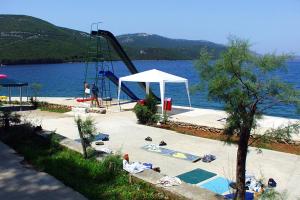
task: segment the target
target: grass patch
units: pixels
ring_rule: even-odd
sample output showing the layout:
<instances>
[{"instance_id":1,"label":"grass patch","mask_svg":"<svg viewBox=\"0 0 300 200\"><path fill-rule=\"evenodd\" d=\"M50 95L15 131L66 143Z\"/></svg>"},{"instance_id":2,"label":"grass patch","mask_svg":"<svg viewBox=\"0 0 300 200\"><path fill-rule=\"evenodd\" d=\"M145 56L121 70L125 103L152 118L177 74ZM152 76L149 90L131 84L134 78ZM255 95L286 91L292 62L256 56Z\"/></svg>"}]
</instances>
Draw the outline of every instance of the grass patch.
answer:
<instances>
[{"instance_id":1,"label":"grass patch","mask_svg":"<svg viewBox=\"0 0 300 200\"><path fill-rule=\"evenodd\" d=\"M129 183L128 174L122 170L122 159L118 156L110 156L100 162L93 159L86 160L78 153L60 146L53 136L47 139L35 134L32 127L27 125L13 126L8 133L0 129L0 139L13 148L20 154L24 156L25 160L39 170L43 171L50 174L60 180L66 185L71 187L85 196L89 199L138 199L164 199L163 194L158 194L156 190L145 183Z\"/></svg>"}]
</instances>

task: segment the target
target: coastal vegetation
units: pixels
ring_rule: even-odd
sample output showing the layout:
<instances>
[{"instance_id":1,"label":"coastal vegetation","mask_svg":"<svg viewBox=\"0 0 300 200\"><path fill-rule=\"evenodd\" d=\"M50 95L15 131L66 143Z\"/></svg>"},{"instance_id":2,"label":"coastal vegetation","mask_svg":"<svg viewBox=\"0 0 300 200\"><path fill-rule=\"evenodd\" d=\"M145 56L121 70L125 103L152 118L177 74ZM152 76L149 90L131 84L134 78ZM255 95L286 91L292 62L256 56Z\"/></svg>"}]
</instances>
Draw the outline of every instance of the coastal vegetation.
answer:
<instances>
[{"instance_id":1,"label":"coastal vegetation","mask_svg":"<svg viewBox=\"0 0 300 200\"><path fill-rule=\"evenodd\" d=\"M36 105L36 108L40 109L42 111L54 112L61 113L69 112L71 111L71 107L70 106L55 104L50 103L46 102L43 102L33 101L33 105Z\"/></svg>"},{"instance_id":2,"label":"coastal vegetation","mask_svg":"<svg viewBox=\"0 0 300 200\"><path fill-rule=\"evenodd\" d=\"M94 120L90 117L88 117L84 120L79 117L75 118L75 122L77 126L80 138L83 151L84 158L86 159L88 158L87 147L91 145L91 141L92 141L96 132L96 129Z\"/></svg>"},{"instance_id":3,"label":"coastal vegetation","mask_svg":"<svg viewBox=\"0 0 300 200\"><path fill-rule=\"evenodd\" d=\"M13 112L9 110L4 110L6 111L1 111L0 114L0 127L3 127L6 131L10 128L11 124L19 124L21 122L21 118L19 114L17 113L13 113Z\"/></svg>"},{"instance_id":4,"label":"coastal vegetation","mask_svg":"<svg viewBox=\"0 0 300 200\"><path fill-rule=\"evenodd\" d=\"M248 41L243 40L236 38L230 38L227 50L222 53L219 59L211 63L212 57L207 50L203 49L200 54L200 57L195 66L198 71L202 81L198 87L205 85L208 91L208 95L210 99L224 103L224 109L228 114L225 131L228 137L234 136L238 136L238 143L236 170L236 182L237 186L235 199L241 200L245 199L245 181L246 163L249 141L253 129L257 126L256 121L269 109L276 105L285 104L290 104L298 107L300 102L299 100L300 94L293 86L280 80L272 75L273 71L284 69L284 63L291 57L288 55L282 55L268 54L259 56L254 54L250 51L250 46Z\"/></svg>"},{"instance_id":5,"label":"coastal vegetation","mask_svg":"<svg viewBox=\"0 0 300 200\"><path fill-rule=\"evenodd\" d=\"M39 83L32 83L31 85L30 83L30 88L32 92L32 96L33 100L32 98L33 101L37 101L37 95L38 97L42 88L42 85Z\"/></svg>"},{"instance_id":6,"label":"coastal vegetation","mask_svg":"<svg viewBox=\"0 0 300 200\"><path fill-rule=\"evenodd\" d=\"M300 122L296 122L298 123L288 125L284 127L280 127L276 129L267 130L268 134L258 135L251 135L249 142L249 146L256 147L258 152L262 152L262 149L266 149L298 155L300 155L300 147L299 142L292 141L291 138L287 138L286 135L288 135L286 131L288 129L295 129L297 126L299 131ZM222 141L233 144L238 144L239 138L236 134L230 137L224 133L224 130L216 129L209 127L199 126L192 124L185 124L181 123L179 124L172 122L168 121L159 125L155 125L155 127L163 128L168 130L172 130L179 133L189 135L216 140ZM273 132L282 132L279 134L274 135ZM283 138L278 138L279 135L283 135Z\"/></svg>"},{"instance_id":7,"label":"coastal vegetation","mask_svg":"<svg viewBox=\"0 0 300 200\"><path fill-rule=\"evenodd\" d=\"M164 195L157 192L154 188L143 182L136 182L138 183L129 182L129 177L127 173L122 170L122 161L119 155L108 156L101 161L99 161L93 158L85 159L78 153L63 147L59 144L59 140L56 134L49 135L49 137L44 137L38 134L36 127L28 123L16 123L10 126L9 132L4 130L4 126L1 122L0 131L0 140L2 141L14 149L19 154L24 156L24 161L21 162L28 167L34 167L34 168L45 172L55 177L66 185L71 187L82 194L89 199L95 200L104 199L165 199Z\"/></svg>"},{"instance_id":8,"label":"coastal vegetation","mask_svg":"<svg viewBox=\"0 0 300 200\"><path fill-rule=\"evenodd\" d=\"M88 47L90 41L89 37L89 33L56 26L50 23L40 19L23 15L0 15L0 64L32 64L51 63L72 62L85 61ZM125 50L131 59L142 60L171 60L196 59L201 48L205 47L213 51L215 56L225 49L225 46L207 41L197 40L190 40L172 39L153 34L138 33L136 34L128 34L117 36L118 40ZM119 58L110 46L111 52L111 56L106 52L103 58L108 59L119 60ZM107 42L103 40L102 43L108 52Z\"/></svg>"},{"instance_id":9,"label":"coastal vegetation","mask_svg":"<svg viewBox=\"0 0 300 200\"><path fill-rule=\"evenodd\" d=\"M136 115L137 118L139 123L144 124L152 124L158 121L159 117L157 114L157 102L154 96L150 94L151 95L147 95L146 99L141 101L136 104L133 110Z\"/></svg>"}]
</instances>

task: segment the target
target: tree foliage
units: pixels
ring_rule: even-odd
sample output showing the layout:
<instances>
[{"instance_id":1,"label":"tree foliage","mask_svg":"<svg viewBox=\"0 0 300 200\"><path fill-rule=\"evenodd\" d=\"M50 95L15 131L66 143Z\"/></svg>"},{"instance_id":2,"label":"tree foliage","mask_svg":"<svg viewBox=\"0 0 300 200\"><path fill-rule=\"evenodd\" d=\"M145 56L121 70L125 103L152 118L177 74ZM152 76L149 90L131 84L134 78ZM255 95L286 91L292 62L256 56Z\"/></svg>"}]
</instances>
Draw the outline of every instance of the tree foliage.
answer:
<instances>
[{"instance_id":1,"label":"tree foliage","mask_svg":"<svg viewBox=\"0 0 300 200\"><path fill-rule=\"evenodd\" d=\"M34 99L32 100L37 101L37 97L39 94L42 88L42 85L39 83L32 83L30 86L30 88L32 92L33 97L32 98L34 97Z\"/></svg>"},{"instance_id":2,"label":"tree foliage","mask_svg":"<svg viewBox=\"0 0 300 200\"><path fill-rule=\"evenodd\" d=\"M259 119L264 112L276 105L287 104L294 104L299 111L299 91L295 90L292 84L281 81L280 78L275 76L274 73L279 70L286 70L285 61L292 56L284 54L278 56L274 54L257 55L250 51L250 46L248 41L235 38L229 38L229 48L223 53L219 59L215 61L211 61L212 58L207 50L201 49L200 58L196 63L196 68L200 73L202 84L206 85L208 89L208 95L211 100L218 101L224 103L224 107L229 115L227 119L227 134L233 134L236 130L238 134L243 125L250 123L252 128L255 127L255 119Z\"/></svg>"},{"instance_id":3,"label":"tree foliage","mask_svg":"<svg viewBox=\"0 0 300 200\"><path fill-rule=\"evenodd\" d=\"M77 126L83 150L84 158L87 158L87 147L90 146L91 141L94 139L94 135L96 131L95 123L93 119L90 117L88 117L84 120L83 120L79 117L78 117L74 119Z\"/></svg>"},{"instance_id":4,"label":"tree foliage","mask_svg":"<svg viewBox=\"0 0 300 200\"><path fill-rule=\"evenodd\" d=\"M284 126L282 125L276 128L272 128L267 130L263 136L262 134L262 139L265 140L274 140L277 142L281 142L290 143L293 135L298 135L300 130L300 121L298 121L294 123L290 123L286 126Z\"/></svg>"},{"instance_id":5,"label":"tree foliage","mask_svg":"<svg viewBox=\"0 0 300 200\"><path fill-rule=\"evenodd\" d=\"M198 71L202 81L196 88L202 88L199 86L204 85L208 90L208 96L210 100L221 102L224 104L224 108L228 115L226 122L225 132L230 136L236 133L239 137L237 154L236 177L237 186L236 199L245 199L245 180L246 160L248 148L248 144L252 129L256 127L256 120L261 117L267 110L277 105L287 104L294 105L299 110L300 105L299 102L300 93L291 84L284 82L278 77L274 76L278 70L286 70L285 62L292 57L286 54L280 55L272 54L258 55L252 52L248 41L232 37L229 40L229 44L227 50L221 54L219 59L212 61L212 57L208 51L204 49L201 51L199 60L196 62L195 66Z\"/></svg>"}]
</instances>

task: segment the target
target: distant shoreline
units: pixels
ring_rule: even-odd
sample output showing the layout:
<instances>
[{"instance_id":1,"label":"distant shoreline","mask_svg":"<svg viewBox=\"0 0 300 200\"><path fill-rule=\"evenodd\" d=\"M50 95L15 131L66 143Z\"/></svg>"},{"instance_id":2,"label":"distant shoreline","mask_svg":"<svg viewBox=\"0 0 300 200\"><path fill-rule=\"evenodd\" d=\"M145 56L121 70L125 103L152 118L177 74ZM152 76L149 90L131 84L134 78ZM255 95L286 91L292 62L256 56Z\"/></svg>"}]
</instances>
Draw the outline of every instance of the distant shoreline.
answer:
<instances>
[{"instance_id":1,"label":"distant shoreline","mask_svg":"<svg viewBox=\"0 0 300 200\"><path fill-rule=\"evenodd\" d=\"M72 63L83 63L87 62L83 60L65 61L61 61L55 60L48 62L35 62L30 60L26 60L23 62L14 62L4 63L6 62L0 63L0 67L8 66L23 65L27 65L44 64L60 64L67 63L65 64ZM132 61L148 61L146 60L153 61L192 61L197 59L132 59ZM289 60L286 62L300 62L300 57L296 57L297 58ZM114 59L111 61L123 61L120 59Z\"/></svg>"},{"instance_id":2,"label":"distant shoreline","mask_svg":"<svg viewBox=\"0 0 300 200\"><path fill-rule=\"evenodd\" d=\"M3 63L2 62L1 66L8 66L23 65L27 65L44 64L60 64L67 63L65 64L72 63L84 63L87 61L81 61L83 60L77 61L62 61L44 62L30 62L29 60L25 62ZM196 59L132 59L132 61L148 61L146 60L153 61L153 60L158 61L190 61L190 60L192 61ZM117 59L111 61L122 61L121 59L115 60Z\"/></svg>"}]
</instances>

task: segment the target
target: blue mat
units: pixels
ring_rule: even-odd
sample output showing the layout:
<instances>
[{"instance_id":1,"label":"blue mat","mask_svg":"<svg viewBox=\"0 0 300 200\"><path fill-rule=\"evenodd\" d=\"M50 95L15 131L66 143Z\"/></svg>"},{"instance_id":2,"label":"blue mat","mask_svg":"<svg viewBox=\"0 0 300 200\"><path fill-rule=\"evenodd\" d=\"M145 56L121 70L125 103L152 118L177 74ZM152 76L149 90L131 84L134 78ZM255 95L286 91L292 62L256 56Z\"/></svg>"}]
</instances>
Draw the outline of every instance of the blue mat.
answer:
<instances>
[{"instance_id":1,"label":"blue mat","mask_svg":"<svg viewBox=\"0 0 300 200\"><path fill-rule=\"evenodd\" d=\"M246 192L245 197L246 200L254 200L254 194L250 192ZM224 195L225 199L232 200L234 199L234 194L226 194L228 195Z\"/></svg>"},{"instance_id":2,"label":"blue mat","mask_svg":"<svg viewBox=\"0 0 300 200\"><path fill-rule=\"evenodd\" d=\"M216 174L202 169L196 169L189 172L187 172L177 176L178 178L187 183L194 184L200 183L200 182L208 179L214 176L216 176Z\"/></svg>"},{"instance_id":3,"label":"blue mat","mask_svg":"<svg viewBox=\"0 0 300 200\"><path fill-rule=\"evenodd\" d=\"M222 194L229 191L230 186L229 185L230 181L227 179L220 177L218 177L206 183L200 185L201 188L204 188L218 194Z\"/></svg>"},{"instance_id":4,"label":"blue mat","mask_svg":"<svg viewBox=\"0 0 300 200\"><path fill-rule=\"evenodd\" d=\"M95 135L94 140L95 141L103 140L105 138L109 138L109 135L107 134L101 133L97 133L99 134Z\"/></svg>"},{"instance_id":5,"label":"blue mat","mask_svg":"<svg viewBox=\"0 0 300 200\"><path fill-rule=\"evenodd\" d=\"M144 146L142 148L148 151L149 151L161 154L163 155L172 157L187 160L192 162L196 162L200 160L202 158L199 156L194 155L187 153L181 152L160 147L157 149L153 150L148 148L148 145Z\"/></svg>"},{"instance_id":6,"label":"blue mat","mask_svg":"<svg viewBox=\"0 0 300 200\"><path fill-rule=\"evenodd\" d=\"M99 134L95 135L93 141L101 141L105 138L109 138L109 135L107 134L101 133L97 133ZM79 139L75 139L75 141L80 143L81 141L80 137Z\"/></svg>"}]
</instances>

